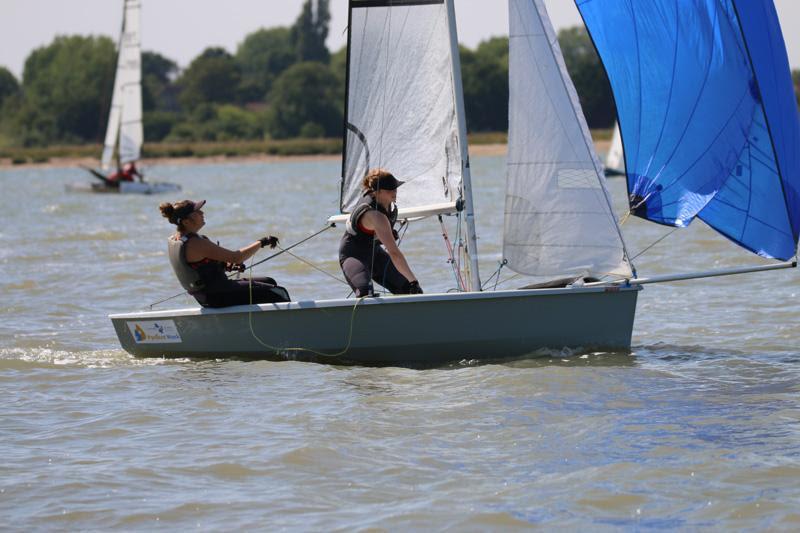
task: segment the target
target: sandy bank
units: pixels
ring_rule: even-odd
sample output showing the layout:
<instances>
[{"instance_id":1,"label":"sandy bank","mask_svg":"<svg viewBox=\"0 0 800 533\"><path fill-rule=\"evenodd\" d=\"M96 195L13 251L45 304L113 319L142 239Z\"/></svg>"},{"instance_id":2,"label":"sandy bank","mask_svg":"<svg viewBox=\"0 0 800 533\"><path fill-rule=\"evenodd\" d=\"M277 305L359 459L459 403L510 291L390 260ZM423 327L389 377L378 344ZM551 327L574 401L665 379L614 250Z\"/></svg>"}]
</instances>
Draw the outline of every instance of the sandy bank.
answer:
<instances>
[{"instance_id":1,"label":"sandy bank","mask_svg":"<svg viewBox=\"0 0 800 533\"><path fill-rule=\"evenodd\" d=\"M266 163L285 162L334 161L340 160L341 155L316 155L284 156L260 154L237 156L183 157L143 159L142 166L151 166L193 165L209 163L244 162L261 162ZM95 167L99 164L96 158L61 158L53 157L46 162L38 163L12 164L11 159L0 158L0 169L19 168L48 168ZM502 156L507 153L507 144L472 144L470 148L470 155L474 157L479 156ZM610 143L606 140L595 141L595 148L600 153L605 153L608 149Z\"/></svg>"}]
</instances>

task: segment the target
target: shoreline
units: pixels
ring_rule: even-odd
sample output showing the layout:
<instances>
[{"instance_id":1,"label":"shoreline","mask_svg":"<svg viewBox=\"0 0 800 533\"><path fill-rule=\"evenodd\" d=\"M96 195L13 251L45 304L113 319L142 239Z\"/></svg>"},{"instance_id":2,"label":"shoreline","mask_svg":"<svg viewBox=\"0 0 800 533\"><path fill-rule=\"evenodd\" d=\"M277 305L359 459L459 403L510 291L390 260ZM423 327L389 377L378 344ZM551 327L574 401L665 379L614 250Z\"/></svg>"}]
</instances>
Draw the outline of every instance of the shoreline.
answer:
<instances>
[{"instance_id":1,"label":"shoreline","mask_svg":"<svg viewBox=\"0 0 800 533\"><path fill-rule=\"evenodd\" d=\"M341 160L341 154L272 155L268 154L251 154L247 155L224 155L202 156L145 158L140 161L141 166L178 166L196 164L210 164L234 162L258 162L265 163L288 162L333 161ZM9 158L0 158L0 170L34 168L77 168L84 166L94 168L98 166L98 159L91 157L53 157L44 162L29 162L16 164ZM507 143L492 143L490 144L472 144L469 148L470 156L504 156L507 152ZM608 140L595 140L594 144L597 152L602 153L607 152L610 142Z\"/></svg>"}]
</instances>

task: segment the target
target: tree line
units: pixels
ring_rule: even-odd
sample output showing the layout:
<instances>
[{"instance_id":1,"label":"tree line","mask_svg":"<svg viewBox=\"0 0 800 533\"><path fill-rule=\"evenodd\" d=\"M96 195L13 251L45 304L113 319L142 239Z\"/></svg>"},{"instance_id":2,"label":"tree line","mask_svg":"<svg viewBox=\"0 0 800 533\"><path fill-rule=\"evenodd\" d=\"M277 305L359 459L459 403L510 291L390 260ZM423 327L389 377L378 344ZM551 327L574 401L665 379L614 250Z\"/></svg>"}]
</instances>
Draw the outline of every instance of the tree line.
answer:
<instances>
[{"instance_id":1,"label":"tree line","mask_svg":"<svg viewBox=\"0 0 800 533\"><path fill-rule=\"evenodd\" d=\"M220 47L208 47L182 71L174 61L151 50L142 54L142 80L145 138L150 142L216 141L332 137L340 137L342 129L346 68L346 48L331 53L325 44L330 23L329 0L317 0L316 9L312 9L312 0L307 0L293 26L261 29L246 36L233 54ZM26 60L21 81L0 66L0 145L31 146L101 142L111 99L116 63L115 43L108 37L61 36L48 45L33 51ZM507 131L508 119L508 38L496 37L480 43L475 49L460 47L467 124L470 132ZM584 27L561 30L558 37L564 58L591 128L612 128L615 117L612 93L601 64ZM800 84L800 71L793 72L796 89Z\"/></svg>"}]
</instances>

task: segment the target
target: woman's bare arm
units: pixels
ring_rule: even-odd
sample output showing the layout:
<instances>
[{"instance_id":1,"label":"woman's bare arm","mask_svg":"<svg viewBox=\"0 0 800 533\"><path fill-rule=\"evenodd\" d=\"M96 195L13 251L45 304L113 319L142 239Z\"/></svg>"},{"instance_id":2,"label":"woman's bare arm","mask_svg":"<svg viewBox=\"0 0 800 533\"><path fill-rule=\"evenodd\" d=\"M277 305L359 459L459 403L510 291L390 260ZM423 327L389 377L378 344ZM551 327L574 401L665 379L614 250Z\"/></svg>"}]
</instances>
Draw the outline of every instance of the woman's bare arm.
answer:
<instances>
[{"instance_id":1,"label":"woman's bare arm","mask_svg":"<svg viewBox=\"0 0 800 533\"><path fill-rule=\"evenodd\" d=\"M371 229L375 232L376 237L381 241L390 257L395 267L410 282L417 281L416 277L410 268L403 254L400 250L396 243L386 216L376 211L372 210L365 213L361 218L362 222L366 228Z\"/></svg>"},{"instance_id":2,"label":"woman's bare arm","mask_svg":"<svg viewBox=\"0 0 800 533\"><path fill-rule=\"evenodd\" d=\"M228 263L237 264L242 263L254 255L261 247L260 241L256 241L236 251L233 251L220 246L207 239L201 238L191 238L186 244L186 258L188 262L195 262L200 261L206 258L217 261Z\"/></svg>"}]
</instances>

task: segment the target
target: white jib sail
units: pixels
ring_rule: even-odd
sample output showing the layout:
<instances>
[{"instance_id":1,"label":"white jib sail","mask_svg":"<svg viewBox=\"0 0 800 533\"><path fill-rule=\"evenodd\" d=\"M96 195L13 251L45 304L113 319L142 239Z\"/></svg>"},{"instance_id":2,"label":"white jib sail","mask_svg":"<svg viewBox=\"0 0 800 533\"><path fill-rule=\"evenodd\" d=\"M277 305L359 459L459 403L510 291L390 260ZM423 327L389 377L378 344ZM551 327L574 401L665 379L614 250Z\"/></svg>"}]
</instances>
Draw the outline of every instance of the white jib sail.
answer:
<instances>
[{"instance_id":1,"label":"white jib sail","mask_svg":"<svg viewBox=\"0 0 800 533\"><path fill-rule=\"evenodd\" d=\"M610 202L601 165L594 151L591 137L580 107L577 94L567 72L556 36L542 0L509 0L510 36L510 81L509 141L503 254L510 268L520 273L533 276L587 275L596 276L611 274L630 277L631 269L625 258L624 244Z\"/></svg>"},{"instance_id":2,"label":"white jib sail","mask_svg":"<svg viewBox=\"0 0 800 533\"><path fill-rule=\"evenodd\" d=\"M605 163L605 167L608 169L620 172L624 171L623 150L620 128L618 123L615 123L615 126L610 146Z\"/></svg>"},{"instance_id":3,"label":"white jib sail","mask_svg":"<svg viewBox=\"0 0 800 533\"><path fill-rule=\"evenodd\" d=\"M141 0L125 0L124 7L122 31L119 43L117 67L114 84L114 90L101 162L103 169L110 169L115 148L119 140L119 160L121 164L139 160L143 138L141 80L141 51L140 20Z\"/></svg>"},{"instance_id":4,"label":"white jib sail","mask_svg":"<svg viewBox=\"0 0 800 533\"><path fill-rule=\"evenodd\" d=\"M396 2L377 2L373 0L351 0L348 46L348 69L345 130L340 208L343 213L349 212L360 198L362 180L369 169L380 167L392 172L397 178L406 182L398 191L398 206L401 210L416 209L430 213L451 210L460 195L462 177L459 133L457 124L447 11L444 1L426 0Z\"/></svg>"}]
</instances>

